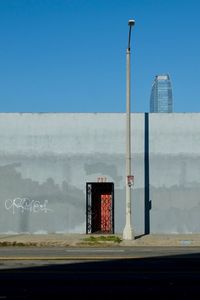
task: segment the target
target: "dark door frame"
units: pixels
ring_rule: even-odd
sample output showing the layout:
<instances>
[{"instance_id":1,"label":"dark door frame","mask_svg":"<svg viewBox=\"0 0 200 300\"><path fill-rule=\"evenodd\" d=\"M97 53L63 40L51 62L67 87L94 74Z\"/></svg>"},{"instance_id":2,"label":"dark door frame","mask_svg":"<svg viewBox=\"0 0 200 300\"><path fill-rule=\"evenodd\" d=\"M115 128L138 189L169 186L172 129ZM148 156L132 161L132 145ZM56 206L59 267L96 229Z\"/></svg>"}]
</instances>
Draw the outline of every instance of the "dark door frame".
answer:
<instances>
[{"instance_id":1,"label":"dark door frame","mask_svg":"<svg viewBox=\"0 0 200 300\"><path fill-rule=\"evenodd\" d=\"M87 182L86 185L86 234L95 233L95 231L93 231L93 220L92 216L93 212L93 207L92 209L94 199L93 198L93 189L97 192L99 192L99 195L103 194L107 193L111 195L112 196L111 209L111 230L110 234L114 234L114 183L112 182Z\"/></svg>"}]
</instances>

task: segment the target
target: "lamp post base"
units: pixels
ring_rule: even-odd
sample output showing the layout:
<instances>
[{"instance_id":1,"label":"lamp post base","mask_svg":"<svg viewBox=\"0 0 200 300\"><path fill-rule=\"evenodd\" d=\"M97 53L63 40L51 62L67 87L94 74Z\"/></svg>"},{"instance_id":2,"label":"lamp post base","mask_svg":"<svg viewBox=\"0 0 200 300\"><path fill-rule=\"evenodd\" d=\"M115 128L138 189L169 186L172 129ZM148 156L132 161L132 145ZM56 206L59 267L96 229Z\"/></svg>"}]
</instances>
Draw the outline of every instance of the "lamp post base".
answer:
<instances>
[{"instance_id":1,"label":"lamp post base","mask_svg":"<svg viewBox=\"0 0 200 300\"><path fill-rule=\"evenodd\" d=\"M124 229L123 232L123 239L126 240L131 240L135 239L133 230L129 224L126 224Z\"/></svg>"}]
</instances>

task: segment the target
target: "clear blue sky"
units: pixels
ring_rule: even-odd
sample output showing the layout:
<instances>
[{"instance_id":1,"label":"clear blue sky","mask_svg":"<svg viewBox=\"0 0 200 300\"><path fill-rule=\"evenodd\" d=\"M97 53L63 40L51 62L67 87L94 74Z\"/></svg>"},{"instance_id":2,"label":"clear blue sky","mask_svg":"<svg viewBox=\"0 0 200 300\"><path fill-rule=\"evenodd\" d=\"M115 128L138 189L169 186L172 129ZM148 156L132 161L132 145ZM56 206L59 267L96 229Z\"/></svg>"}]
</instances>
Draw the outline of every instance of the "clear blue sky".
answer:
<instances>
[{"instance_id":1,"label":"clear blue sky","mask_svg":"<svg viewBox=\"0 0 200 300\"><path fill-rule=\"evenodd\" d=\"M194 0L32 0L0 0L0 112L125 112L126 74L126 52L128 36L128 19L135 19L136 23L132 33L131 48L131 76L132 98L131 103L133 112L148 112L151 87L155 75L163 73L169 73L172 83L174 107L174 112L200 112L200 0Z\"/></svg>"}]
</instances>

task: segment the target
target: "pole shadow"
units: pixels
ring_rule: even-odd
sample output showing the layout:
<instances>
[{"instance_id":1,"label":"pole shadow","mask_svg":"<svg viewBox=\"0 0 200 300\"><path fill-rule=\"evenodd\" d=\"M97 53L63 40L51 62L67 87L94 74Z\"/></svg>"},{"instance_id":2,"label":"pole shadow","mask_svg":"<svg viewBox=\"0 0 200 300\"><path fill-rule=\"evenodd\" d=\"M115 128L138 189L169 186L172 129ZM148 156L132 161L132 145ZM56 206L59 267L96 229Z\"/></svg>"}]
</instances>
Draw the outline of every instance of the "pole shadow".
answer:
<instances>
[{"instance_id":1,"label":"pole shadow","mask_svg":"<svg viewBox=\"0 0 200 300\"><path fill-rule=\"evenodd\" d=\"M146 113L144 115L144 235L150 234L150 211L151 207L150 194L149 172L149 115L150 114Z\"/></svg>"}]
</instances>

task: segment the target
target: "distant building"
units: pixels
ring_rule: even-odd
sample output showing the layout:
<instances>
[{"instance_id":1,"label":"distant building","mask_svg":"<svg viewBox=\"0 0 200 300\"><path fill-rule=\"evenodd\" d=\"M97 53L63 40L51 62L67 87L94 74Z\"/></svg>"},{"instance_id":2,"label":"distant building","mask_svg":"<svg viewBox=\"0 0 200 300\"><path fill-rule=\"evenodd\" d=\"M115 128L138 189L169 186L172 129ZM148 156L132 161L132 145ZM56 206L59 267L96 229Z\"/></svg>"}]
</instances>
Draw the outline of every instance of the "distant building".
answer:
<instances>
[{"instance_id":1,"label":"distant building","mask_svg":"<svg viewBox=\"0 0 200 300\"><path fill-rule=\"evenodd\" d=\"M168 74L164 74L162 75L156 75L152 87L150 101L150 112L154 112L157 113L161 112L166 113L171 113L173 110L172 106L173 102L172 97L172 90L170 78Z\"/></svg>"}]
</instances>

